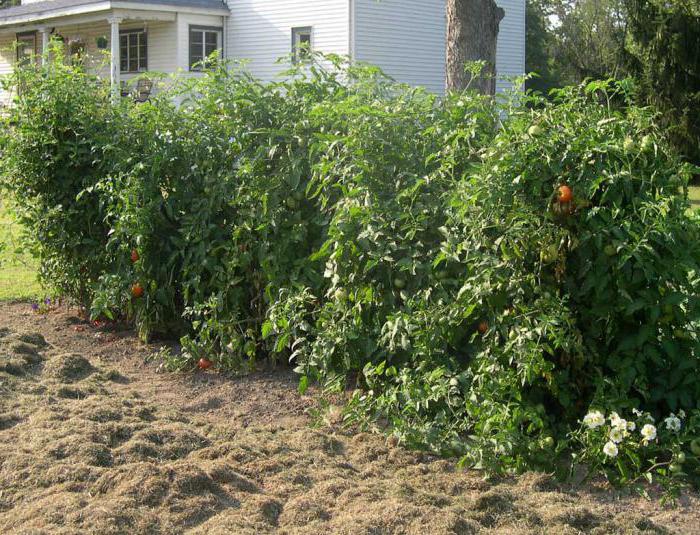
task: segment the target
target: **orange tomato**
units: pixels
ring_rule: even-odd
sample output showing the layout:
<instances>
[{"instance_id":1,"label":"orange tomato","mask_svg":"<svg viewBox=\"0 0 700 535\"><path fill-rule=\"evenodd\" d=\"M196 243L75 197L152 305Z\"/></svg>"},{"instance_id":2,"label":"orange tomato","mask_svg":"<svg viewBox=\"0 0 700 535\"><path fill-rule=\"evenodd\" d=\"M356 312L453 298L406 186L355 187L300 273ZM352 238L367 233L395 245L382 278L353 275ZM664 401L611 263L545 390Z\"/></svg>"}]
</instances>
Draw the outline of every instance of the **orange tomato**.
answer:
<instances>
[{"instance_id":1,"label":"orange tomato","mask_svg":"<svg viewBox=\"0 0 700 535\"><path fill-rule=\"evenodd\" d=\"M133 285L131 289L131 293L134 298L141 298L144 294L144 290L142 286L138 283L137 283Z\"/></svg>"},{"instance_id":2,"label":"orange tomato","mask_svg":"<svg viewBox=\"0 0 700 535\"><path fill-rule=\"evenodd\" d=\"M206 358L201 358L198 362L198 368L204 370L211 368L213 365L212 361Z\"/></svg>"},{"instance_id":3,"label":"orange tomato","mask_svg":"<svg viewBox=\"0 0 700 535\"><path fill-rule=\"evenodd\" d=\"M561 203L570 203L573 199L573 193L570 187L566 185L562 185L558 187L557 200Z\"/></svg>"}]
</instances>

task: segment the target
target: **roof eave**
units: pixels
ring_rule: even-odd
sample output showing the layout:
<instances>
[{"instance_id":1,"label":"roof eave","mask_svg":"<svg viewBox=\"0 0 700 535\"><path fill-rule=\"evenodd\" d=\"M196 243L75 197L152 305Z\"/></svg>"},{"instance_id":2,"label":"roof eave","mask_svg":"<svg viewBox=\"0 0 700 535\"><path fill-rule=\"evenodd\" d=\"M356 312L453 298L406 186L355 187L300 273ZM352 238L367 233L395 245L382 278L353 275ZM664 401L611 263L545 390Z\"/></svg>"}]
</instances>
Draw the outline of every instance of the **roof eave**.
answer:
<instances>
[{"instance_id":1,"label":"roof eave","mask_svg":"<svg viewBox=\"0 0 700 535\"><path fill-rule=\"evenodd\" d=\"M95 13L117 9L147 11L176 12L206 15L227 16L231 13L225 5L220 8L189 6L184 6L138 2L131 0L101 0L93 3L77 6L48 9L36 12L10 17L0 17L0 29L15 26L40 23L45 20Z\"/></svg>"}]
</instances>

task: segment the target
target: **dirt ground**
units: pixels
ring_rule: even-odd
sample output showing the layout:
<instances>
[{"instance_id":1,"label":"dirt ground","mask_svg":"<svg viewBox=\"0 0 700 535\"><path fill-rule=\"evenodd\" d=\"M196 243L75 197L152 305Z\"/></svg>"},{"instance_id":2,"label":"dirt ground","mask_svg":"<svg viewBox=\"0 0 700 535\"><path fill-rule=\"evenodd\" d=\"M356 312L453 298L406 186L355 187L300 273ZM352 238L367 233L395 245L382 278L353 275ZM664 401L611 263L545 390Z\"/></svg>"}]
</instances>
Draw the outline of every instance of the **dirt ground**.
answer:
<instances>
[{"instance_id":1,"label":"dirt ground","mask_svg":"<svg viewBox=\"0 0 700 535\"><path fill-rule=\"evenodd\" d=\"M96 328L77 319L74 311L58 310L42 316L33 312L27 304L0 304L0 533L193 534L449 534L700 533L700 499L695 495L684 496L676 509L660 507L659 503L593 486L580 490L559 486L546 475L531 473L516 479L485 481L479 472L456 470L454 461L442 460L391 446L380 436L347 433L333 426L312 429L308 409L316 406L312 398L297 395L295 378L287 369L262 373L239 379L227 379L210 372L182 375L158 373L158 363L147 359L159 347L140 344L130 332Z\"/></svg>"}]
</instances>

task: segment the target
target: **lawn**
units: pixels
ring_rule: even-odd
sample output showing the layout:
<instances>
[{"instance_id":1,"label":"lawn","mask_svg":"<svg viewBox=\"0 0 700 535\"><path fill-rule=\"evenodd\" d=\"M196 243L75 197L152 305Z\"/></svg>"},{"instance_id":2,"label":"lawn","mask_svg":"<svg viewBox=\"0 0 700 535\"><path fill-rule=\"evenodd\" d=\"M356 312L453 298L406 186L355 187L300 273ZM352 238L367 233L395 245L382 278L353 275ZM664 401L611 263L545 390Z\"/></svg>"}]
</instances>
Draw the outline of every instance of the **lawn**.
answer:
<instances>
[{"instance_id":1,"label":"lawn","mask_svg":"<svg viewBox=\"0 0 700 535\"><path fill-rule=\"evenodd\" d=\"M700 186L690 186L689 189L689 198L692 205L693 209L700 209Z\"/></svg>"},{"instance_id":2,"label":"lawn","mask_svg":"<svg viewBox=\"0 0 700 535\"><path fill-rule=\"evenodd\" d=\"M41 295L42 289L36 278L37 270L37 262L29 252L22 250L20 236L21 230L14 219L10 208L6 199L0 198L0 301L35 299Z\"/></svg>"}]
</instances>

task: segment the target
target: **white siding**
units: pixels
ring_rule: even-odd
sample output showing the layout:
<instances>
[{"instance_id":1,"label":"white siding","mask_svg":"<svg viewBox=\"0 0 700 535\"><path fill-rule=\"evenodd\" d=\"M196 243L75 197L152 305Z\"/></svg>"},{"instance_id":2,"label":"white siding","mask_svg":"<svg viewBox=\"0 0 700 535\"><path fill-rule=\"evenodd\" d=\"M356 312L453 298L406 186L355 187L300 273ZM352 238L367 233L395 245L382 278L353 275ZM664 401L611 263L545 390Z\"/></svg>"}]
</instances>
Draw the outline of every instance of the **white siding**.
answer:
<instances>
[{"instance_id":1,"label":"white siding","mask_svg":"<svg viewBox=\"0 0 700 535\"><path fill-rule=\"evenodd\" d=\"M354 33L354 56L357 61L372 63L382 68L385 73L398 81L414 85L421 85L436 93L442 93L444 89L445 69L445 0L383 0L379 3L375 0L355 0Z\"/></svg>"},{"instance_id":2,"label":"white siding","mask_svg":"<svg viewBox=\"0 0 700 535\"><path fill-rule=\"evenodd\" d=\"M6 75L11 73L15 55L13 48L14 34L0 34L0 76ZM0 107L8 104L11 97L9 93L3 91L2 87L0 87Z\"/></svg>"},{"instance_id":3,"label":"white siding","mask_svg":"<svg viewBox=\"0 0 700 535\"><path fill-rule=\"evenodd\" d=\"M220 16L179 13L175 22L147 22L149 38L149 70L167 73L189 70L189 25L224 27L224 48L227 57L239 60L249 60L248 69L256 76L264 80L273 80L287 65L275 63L277 59L289 55L291 51L291 30L295 27L312 26L312 47L317 51L353 56L356 60L376 64L398 81L423 86L436 93L444 92L445 66L445 0L310 0L227 0L232 13L226 22ZM497 56L497 68L500 76L518 76L525 71L525 0L496 0L506 13L500 28ZM88 45L88 52L97 55L96 38L100 35L109 36L109 28L105 21L83 26L58 26L57 31L68 38L82 37ZM15 54L10 49L15 35L9 32L0 34L0 74L10 72ZM509 84L501 78L497 85L499 90L505 89ZM122 28L137 27L139 23L124 22ZM127 80L131 75L121 75Z\"/></svg>"},{"instance_id":4,"label":"white siding","mask_svg":"<svg viewBox=\"0 0 700 535\"><path fill-rule=\"evenodd\" d=\"M355 0L355 28L354 45L355 59L379 65L387 74L399 81L414 85L421 85L438 94L444 93L445 75L445 43L446 29L445 0ZM500 76L521 75L524 71L525 23L525 0L496 0L506 13L500 27L497 52L497 69ZM507 83L499 79L497 85L500 91L507 87Z\"/></svg>"},{"instance_id":5,"label":"white siding","mask_svg":"<svg viewBox=\"0 0 700 535\"><path fill-rule=\"evenodd\" d=\"M174 50L176 46L176 24L171 22L159 22L125 21L120 24L120 30L141 29L145 28L148 35L148 70L169 73L174 71L176 67ZM97 48L97 38L102 37L110 38L110 26L105 22L99 22L90 24L56 27L55 33L63 36L66 42L79 41L85 43L89 67L104 77L109 77L109 61L108 56L110 49L110 44L104 51ZM127 80L136 74L121 73L121 79Z\"/></svg>"},{"instance_id":6,"label":"white siding","mask_svg":"<svg viewBox=\"0 0 700 535\"><path fill-rule=\"evenodd\" d=\"M525 39L526 35L525 24L525 0L497 0L497 4L505 10L505 16L500 24L497 53L497 69L500 77L522 76L525 71ZM508 88L511 84L506 80L501 78L497 82L497 89L501 91Z\"/></svg>"},{"instance_id":7,"label":"white siding","mask_svg":"<svg viewBox=\"0 0 700 535\"><path fill-rule=\"evenodd\" d=\"M228 24L228 37L227 56L237 60L249 60L248 69L254 75L264 80L272 80L287 66L275 63L278 58L289 55L291 51L291 31L293 27L312 26L312 46L313 50L344 55L349 55L349 0L228 0L231 13Z\"/></svg>"}]
</instances>

